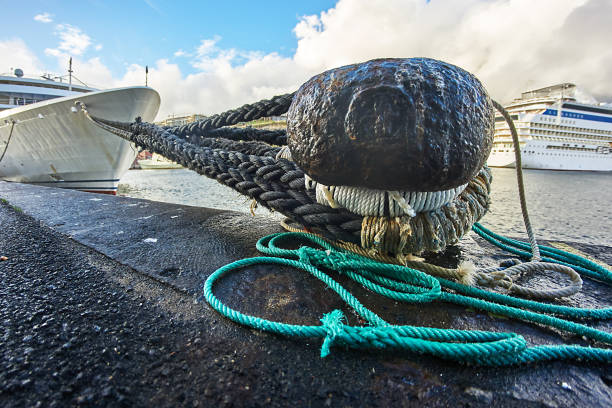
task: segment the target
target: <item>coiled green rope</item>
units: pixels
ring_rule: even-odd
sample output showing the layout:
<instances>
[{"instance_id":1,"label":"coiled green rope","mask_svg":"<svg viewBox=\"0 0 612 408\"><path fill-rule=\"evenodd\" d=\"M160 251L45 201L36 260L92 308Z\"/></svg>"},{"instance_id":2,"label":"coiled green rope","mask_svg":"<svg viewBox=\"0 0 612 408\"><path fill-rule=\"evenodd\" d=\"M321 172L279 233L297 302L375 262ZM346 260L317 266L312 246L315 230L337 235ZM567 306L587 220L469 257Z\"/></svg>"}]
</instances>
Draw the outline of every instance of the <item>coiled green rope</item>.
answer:
<instances>
[{"instance_id":1,"label":"coiled green rope","mask_svg":"<svg viewBox=\"0 0 612 408\"><path fill-rule=\"evenodd\" d=\"M612 362L612 349L571 345L553 345L529 346L523 337L515 333L442 329L404 325L391 325L363 305L349 292L319 268L330 269L346 275L366 288L394 300L410 303L448 302L505 316L552 327L612 346L612 334L562 318L587 319L612 319L612 308L586 309L542 303L491 292L432 276L411 268L378 262L349 252L338 250L317 236L304 233L283 233L266 236L258 241L256 249L270 256L244 259L229 264L215 271L205 282L204 295L209 304L221 314L238 323L260 330L292 337L314 337L323 339L321 357L328 356L331 346L343 346L360 349L399 349L477 365L500 366L551 360L568 360ZM361 316L369 322L370 326L350 326L345 324L342 312L337 310L323 316L321 325L308 326L287 324L246 315L223 304L213 293L213 284L231 271L255 264L276 264L294 267L308 272L332 289ZM559 250L540 247L549 253L554 253L572 266L591 271L586 275L609 283L610 272L583 258ZM295 250L282 248L280 243L302 241L308 244Z\"/></svg>"}]
</instances>

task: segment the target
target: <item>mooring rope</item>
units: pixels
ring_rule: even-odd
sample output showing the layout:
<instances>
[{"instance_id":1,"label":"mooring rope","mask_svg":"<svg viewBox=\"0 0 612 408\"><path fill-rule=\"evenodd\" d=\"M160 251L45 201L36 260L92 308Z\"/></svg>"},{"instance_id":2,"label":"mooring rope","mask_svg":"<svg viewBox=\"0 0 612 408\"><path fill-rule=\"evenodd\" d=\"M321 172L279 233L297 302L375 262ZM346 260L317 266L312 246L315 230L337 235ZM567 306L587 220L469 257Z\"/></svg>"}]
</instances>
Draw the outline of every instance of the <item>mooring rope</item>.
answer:
<instances>
[{"instance_id":1,"label":"mooring rope","mask_svg":"<svg viewBox=\"0 0 612 408\"><path fill-rule=\"evenodd\" d=\"M612 345L612 334L561 318L590 319L610 319L612 309L582 309L536 302L475 288L440 277L434 277L409 267L381 263L335 248L321 239L309 234L267 236L258 242L258 250L270 255L293 258L258 257L237 261L218 270L206 280L204 292L205 298L218 311L232 320L258 329L291 336L324 338L322 355L329 353L330 347L341 345L359 348L397 348L475 364L504 365L559 359L612 362L611 349L570 345L528 347L524 338L516 334L481 331L466 331L390 325L362 305L348 292L318 268L333 269L348 276L370 290L399 301L423 303L439 300L552 327ZM236 123L250 117L253 104L184 127L164 129L147 123L118 123L91 116L83 105L83 110L90 120L109 131L235 189L271 209L277 210L331 240L348 244L383 249L398 247L417 253L427 250L437 251L455 242L473 225L476 232L485 234L484 228L475 223L488 209L491 174L485 166L455 200L436 210L425 212L396 223L396 217L361 217L342 208L333 208L316 202L316 194L306 188L307 177L292 161L279 158L282 149L254 140L258 132L229 132L234 139L247 138L246 142L215 137L215 126ZM214 283L229 271L258 263L289 265L309 272L331 287L372 325L365 327L347 326L339 310L325 315L320 326L289 325L245 315L226 306L215 297L212 290ZM523 296L547 298L571 295L580 289L582 282L577 272L610 283L610 271L593 270L581 257L562 255L542 258L527 215L520 164L520 147L512 121L499 104L494 104L509 122L515 143L520 198L530 242L528 248L515 249L532 261L507 268L487 268L476 272L474 278L482 285L496 284ZM541 270L562 272L570 276L571 284L566 288L537 291L516 285L513 276ZM326 250L303 247L293 252L275 245L284 239L304 239ZM267 102L279 109L288 96L261 102L256 109L263 113ZM513 246L493 235L486 235L500 245ZM390 242L384 242L388 231L393 231ZM284 135L279 132L276 136L280 141Z\"/></svg>"},{"instance_id":2,"label":"mooring rope","mask_svg":"<svg viewBox=\"0 0 612 408\"><path fill-rule=\"evenodd\" d=\"M342 208L334 208L318 203L314 192L305 188L305 173L292 161L274 158L280 150L265 143L251 140L246 142L210 137L197 139L198 144L192 144L191 129L199 135L209 135L214 133L215 120L208 120L206 125L180 128L180 137L166 129L151 124L138 122L132 123L113 122L90 115L85 105L79 102L83 112L92 122L110 132L180 164L184 167L216 180L255 200L266 208L279 212L331 239L361 244L363 217ZM410 229L416 232L407 237L402 249L407 253L421 253L425 251L439 251L449 245L453 244L483 216L488 208L491 176L489 168L484 167L454 201L433 211L421 213L410 219ZM217 116L223 119L218 123L232 123L244 117L253 117L249 110L243 107ZM279 109L280 101L287 100L285 96L247 106L256 106L258 112ZM383 247L390 249L391 233L383 237ZM272 106L266 110L266 102ZM252 154L256 151L265 155Z\"/></svg>"},{"instance_id":3,"label":"mooring rope","mask_svg":"<svg viewBox=\"0 0 612 408\"><path fill-rule=\"evenodd\" d=\"M329 186L306 179L306 188L315 190L317 202L324 204L328 204L333 208L342 207L356 214L364 216L394 217L406 215L413 217L418 213L436 210L452 202L467 187L467 183L458 187L440 191L425 192L409 191L389 191L350 186Z\"/></svg>"},{"instance_id":4,"label":"mooring rope","mask_svg":"<svg viewBox=\"0 0 612 408\"><path fill-rule=\"evenodd\" d=\"M222 127L227 126L235 125L242 122L247 122L264 117L277 116L287 112L291 103L294 93L276 96L268 100L264 100L251 104L246 104L238 108L221 113L204 119L199 121L176 127L166 128L179 137L194 136L192 135L207 137L209 132Z\"/></svg>"},{"instance_id":5,"label":"mooring rope","mask_svg":"<svg viewBox=\"0 0 612 408\"><path fill-rule=\"evenodd\" d=\"M260 330L292 337L312 337L324 339L320 356L328 356L331 345L362 349L398 349L478 365L501 366L552 360L570 360L612 362L612 349L574 345L543 345L529 347L523 337L514 333L502 333L485 331L443 329L424 327L391 325L360 303L353 295L319 268L331 269L345 275L365 288L395 300L410 303L447 302L529 322L541 324L607 344L612 344L612 335L602 331L557 316L584 319L611 319L612 308L598 309L587 309L541 303L490 292L432 276L411 268L376 262L352 253L337 250L324 240L307 233L283 233L266 236L258 241L256 249L273 257L258 257L239 260L216 270L204 283L204 297L213 308L226 317L240 324ZM323 324L313 326L288 324L246 315L225 305L213 293L214 283L232 271L256 264L274 264L294 267L310 273L334 291L363 318L369 322L371 326L351 326L345 323L344 315L337 309L321 318ZM295 242L300 240L324 249L315 249L307 245L295 250L281 248L281 241ZM442 291L442 288L456 292Z\"/></svg>"},{"instance_id":6,"label":"mooring rope","mask_svg":"<svg viewBox=\"0 0 612 408\"><path fill-rule=\"evenodd\" d=\"M289 160L272 160L282 149L257 141L235 141L219 138L206 137L198 140L199 146L186 139L191 135L210 135L216 124L236 123L247 118L255 118L257 112L276 112L282 104L287 105L287 96L280 96L208 118L202 126L177 128L182 138L156 126L137 122L132 124L112 122L90 116L84 104L77 102L90 120L107 130L147 148L199 173L215 179L254 199L266 207L280 212L333 240L359 245L373 253L395 253L399 260L404 260L407 253L420 253L426 250L438 251L455 242L483 216L488 206L491 176L486 166L468 185L456 200L435 210L421 213L414 217L360 217L352 212L316 203L316 195L309 190L309 178ZM464 265L443 277L459 276L462 283L494 287L503 287L513 293L542 298L568 296L579 291L582 283L580 277L572 269L559 265L548 265L548 269L569 275L571 283L567 288L535 290L514 283L514 278L528 272L543 271L543 264L526 263L506 269L495 267L477 271ZM447 271L431 268L438 274ZM193 134L188 133L188 129L195 129Z\"/></svg>"}]
</instances>

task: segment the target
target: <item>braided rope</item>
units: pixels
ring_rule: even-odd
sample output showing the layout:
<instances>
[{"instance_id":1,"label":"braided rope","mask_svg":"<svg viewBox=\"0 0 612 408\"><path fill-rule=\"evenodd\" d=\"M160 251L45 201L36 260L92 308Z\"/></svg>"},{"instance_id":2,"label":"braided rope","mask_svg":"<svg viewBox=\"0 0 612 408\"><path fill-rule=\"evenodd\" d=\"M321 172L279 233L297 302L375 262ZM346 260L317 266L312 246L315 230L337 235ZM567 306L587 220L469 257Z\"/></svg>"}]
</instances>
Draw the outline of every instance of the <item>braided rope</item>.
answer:
<instances>
[{"instance_id":1,"label":"braided rope","mask_svg":"<svg viewBox=\"0 0 612 408\"><path fill-rule=\"evenodd\" d=\"M279 248L274 242L288 234L264 237L258 244L258 250L272 255L294 257L299 260L264 257L237 261L214 272L205 283L204 294L208 302L222 314L235 321L258 329L291 336L324 338L321 355L328 355L332 346L343 345L352 347L381 349L398 348L468 363L497 366L557 359L577 359L588 361L612 362L612 350L571 345L528 347L524 338L513 333L447 330L408 326L391 326L359 303L352 295L316 267L338 270L372 291L399 301L425 303L437 300L454 303L522 320L546 325L608 344L612 344L611 334L557 317L608 319L612 316L612 309L582 309L540 303L512 297L467 286L442 278L437 279L409 267L376 263L355 254L338 251L321 239L306 235L312 242L327 249L321 252L307 246L294 251ZM118 135L150 149L250 196L268 208L287 210L287 204L297 201L299 205L284 213L297 222L330 235L336 242L344 232L349 245L354 245L359 231L374 243L382 243L391 229L399 232L390 234L394 247L441 248L461 236L486 211L490 189L490 173L486 167L468 185L457 199L437 210L420 214L407 222L384 220L379 217L360 218L341 209L326 208L324 215L346 216L346 229L339 233L338 224L316 223L317 218L307 218L322 207L306 189L308 178L289 160L272 158L282 154L282 150L267 148L259 144L245 144L234 140L205 137L196 145L150 124L123 124L93 118L83 109L91 120ZM301 326L269 321L246 315L227 307L213 295L212 285L228 271L259 263L287 264L308 271L333 289L373 326L355 327L344 325L342 313L335 310L323 317L321 326ZM553 270L552 266L531 262L511 267L502 274L494 270L479 272L478 279L489 283L497 278L511 290L519 286L504 277L533 270ZM580 257L573 256L554 262L584 269L604 280L610 273L594 273ZM533 260L539 259L539 251L525 211L523 211L532 247ZM567 272L574 284L581 283L580 277ZM565 288L557 291L556 296L564 296L572 291ZM219 122L231 120L232 115L220 115ZM202 125L209 135L212 125ZM256 149L264 155L246 154ZM534 296L534 292L523 291L523 295ZM526 210L523 193L521 205ZM441 291L441 286L454 292ZM409 244L407 237L415 238Z\"/></svg>"},{"instance_id":2,"label":"braided rope","mask_svg":"<svg viewBox=\"0 0 612 408\"><path fill-rule=\"evenodd\" d=\"M225 128L213 129L211 130L201 137L214 138L222 138L231 140L258 141L272 145L281 146L286 145L287 139L286 130L272 130L258 129L249 127L245 128L241 128L223 127ZM193 144L198 144L192 140L191 140Z\"/></svg>"},{"instance_id":3,"label":"braided rope","mask_svg":"<svg viewBox=\"0 0 612 408\"><path fill-rule=\"evenodd\" d=\"M328 190L324 201L333 205L324 214L321 208L313 207L314 201L310 190L319 186L296 167L289 169L277 166L282 160L263 162L259 160L282 156L286 150L273 147L258 141L234 141L222 138L201 138L197 146L153 125L137 123L133 124L117 123L91 117L82 103L81 108L91 120L118 135L141 145L151 136L157 144L147 148L173 160L186 167L213 178L262 203L266 207L280 212L333 240L340 240L352 244L360 243L362 247L371 252L396 254L402 260L407 253L420 253L427 250L437 252L454 243L487 211L491 177L490 173L486 167L464 189L455 200L435 210L421 213L414 217L362 217L358 231L359 217L354 216L354 211L345 211L338 226L338 213L343 211L336 203L332 192ZM581 289L582 282L578 274L568 267L556 265L546 268L538 264L526 264L509 268L490 268L478 271L464 264L453 273L461 281L470 285L476 282L483 286L506 288L512 293L533 297L550 298L572 295ZM514 283L513 276L519 276L524 273L551 270L568 275L572 281L569 286L559 289L534 290ZM223 113L208 120L209 128L215 122L239 121L247 115L253 115L253 106L257 105L260 112L277 109L279 100L286 103L287 97L283 96ZM406 205L411 211L410 203L420 208L428 198L437 205L445 193L436 196L408 193L408 197L417 198ZM294 180L282 176L289 171L296 177L303 177L303 189L295 185ZM434 269L433 273L450 277L451 273ZM211 152L215 159L212 163L203 159L209 158ZM228 158L234 159L234 168L228 165ZM272 178L281 178L277 183L271 184ZM360 201L354 194L349 201ZM405 193L396 193L403 198L407 197ZM248 161L250 166L243 166Z\"/></svg>"},{"instance_id":4,"label":"braided rope","mask_svg":"<svg viewBox=\"0 0 612 408\"><path fill-rule=\"evenodd\" d=\"M82 107L87 117L101 127L152 152L157 153L188 168L218 181L255 200L266 208L277 211L329 238L360 244L363 217L341 208L333 208L317 203L315 194L305 188L306 179L302 170L290 161L272 158L279 153L278 148L266 147L260 142L238 142L225 139L206 139L202 146L195 145L186 139L177 136L165 129L152 124L135 122L131 124L110 121L92 116ZM454 201L429 213L421 213L410 220L411 231L420 231L429 236L426 240L422 235L411 234L401 246L405 253L421 253L425 251L439 251L457 241L478 220L487 212L489 200L491 173L485 166ZM397 246L383 244L384 248L397 250ZM254 148L265 155L251 154ZM388 241L392 234L386 234Z\"/></svg>"},{"instance_id":5,"label":"braided rope","mask_svg":"<svg viewBox=\"0 0 612 408\"><path fill-rule=\"evenodd\" d=\"M306 180L306 189L315 189L317 202L335 208L342 207L353 213L364 216L384 216L397 217L405 215L416 216L416 213L432 211L450 203L465 189L467 183L458 187L442 191L426 192L402 191L389 191L372 189L364 187L346 186L328 186L312 180Z\"/></svg>"},{"instance_id":6,"label":"braided rope","mask_svg":"<svg viewBox=\"0 0 612 408\"><path fill-rule=\"evenodd\" d=\"M574 360L612 363L612 349L567 345L529 347L523 337L513 333L500 333L484 331L468 331L423 327L390 325L363 305L337 282L318 268L334 269L370 290L397 301L412 303L428 303L436 300L453 303L529 322L543 324L610 345L612 341L612 334L558 317L601 319L612 319L612 308L598 309L585 309L534 302L485 291L440 278L436 279L415 269L394 265L378 263L349 252L338 251L322 238L303 233L285 233L266 236L258 241L257 250L276 257L259 257L240 260L218 269L205 282L204 295L209 304L221 314L236 322L256 329L293 337L317 337L323 339L321 357L328 356L331 346L343 346L360 349L400 349L476 365L501 366L552 360ZM362 317L372 325L358 327L346 325L341 312L337 310L325 315L318 326L291 325L246 315L223 304L213 293L213 285L227 273L256 264L276 264L290 266L307 271L333 290ZM318 250L306 245L296 250L284 249L279 245L281 241L294 242L298 240L324 249ZM441 291L442 286L457 293Z\"/></svg>"},{"instance_id":7,"label":"braided rope","mask_svg":"<svg viewBox=\"0 0 612 408\"><path fill-rule=\"evenodd\" d=\"M268 100L264 100L251 104L246 104L236 109L227 111L204 119L199 121L176 127L166 128L172 133L180 137L188 135L198 135L202 136L206 135L208 131L219 128L253 120L263 117L272 116L277 116L287 112L291 103L294 93L276 96Z\"/></svg>"}]
</instances>

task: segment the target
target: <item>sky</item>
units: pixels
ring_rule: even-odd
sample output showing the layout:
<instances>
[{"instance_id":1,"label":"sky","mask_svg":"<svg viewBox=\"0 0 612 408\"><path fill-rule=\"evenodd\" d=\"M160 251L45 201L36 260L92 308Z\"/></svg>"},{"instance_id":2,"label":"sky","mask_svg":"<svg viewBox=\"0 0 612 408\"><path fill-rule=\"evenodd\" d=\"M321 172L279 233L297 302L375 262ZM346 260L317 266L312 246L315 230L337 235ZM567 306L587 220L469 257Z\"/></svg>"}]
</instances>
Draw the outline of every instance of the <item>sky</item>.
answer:
<instances>
[{"instance_id":1,"label":"sky","mask_svg":"<svg viewBox=\"0 0 612 408\"><path fill-rule=\"evenodd\" d=\"M98 88L144 85L145 66L149 66L149 84L159 92L162 101L157 120L170 116L197 113L209 115L272 96L293 91L312 76L331 68L383 57L429 57L446 61L470 71L480 79L494 99L506 103L524 91L563 82L577 83L582 101L612 103L612 0L361 0L257 1L83 0L30 0L22 3L0 0L3 13L3 28L0 32L0 74L22 67L27 77L35 77L45 73L66 74L68 58L73 57L74 76L88 85Z\"/></svg>"}]
</instances>

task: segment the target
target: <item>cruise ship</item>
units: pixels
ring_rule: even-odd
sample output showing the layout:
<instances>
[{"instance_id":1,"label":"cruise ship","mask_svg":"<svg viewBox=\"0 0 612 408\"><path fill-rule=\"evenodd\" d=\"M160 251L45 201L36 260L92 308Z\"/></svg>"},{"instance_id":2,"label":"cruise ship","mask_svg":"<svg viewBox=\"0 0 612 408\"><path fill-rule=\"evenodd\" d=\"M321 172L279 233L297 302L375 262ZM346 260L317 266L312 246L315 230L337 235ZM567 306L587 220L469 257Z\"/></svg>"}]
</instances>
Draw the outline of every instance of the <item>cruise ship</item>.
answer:
<instances>
[{"instance_id":1,"label":"cruise ship","mask_svg":"<svg viewBox=\"0 0 612 408\"><path fill-rule=\"evenodd\" d=\"M612 107L579 103L575 99L576 85L569 83L565 83L522 93L520 97L505 107L513 119L519 138L523 168L536 169L583 171L612 171ZM515 167L514 149L509 128L501 114L497 114L494 140L492 150L487 162L490 167Z\"/></svg>"},{"instance_id":2,"label":"cruise ship","mask_svg":"<svg viewBox=\"0 0 612 408\"><path fill-rule=\"evenodd\" d=\"M116 194L119 179L129 169L138 152L134 145L95 125L82 110L84 106L91 115L111 120L129 122L140 116L145 121L153 121L159 108L160 100L159 94L151 88L139 86L106 90L98 90L82 85L73 84L71 76L67 81L47 76L36 78L24 78L22 70L16 69L13 75L0 75L0 179L4 180L109 194Z\"/></svg>"}]
</instances>

